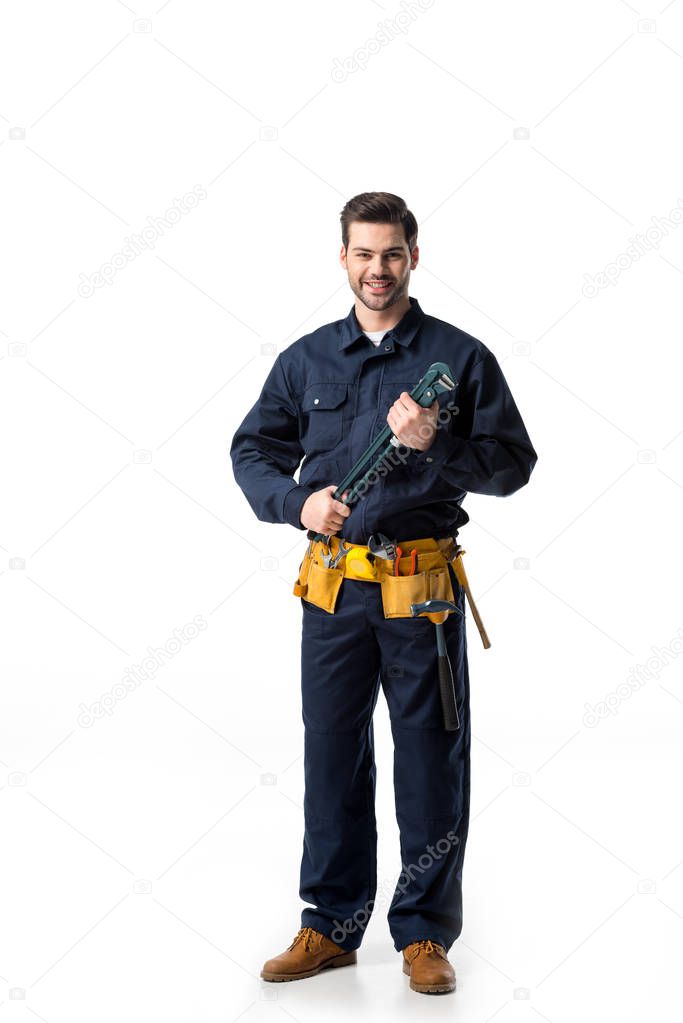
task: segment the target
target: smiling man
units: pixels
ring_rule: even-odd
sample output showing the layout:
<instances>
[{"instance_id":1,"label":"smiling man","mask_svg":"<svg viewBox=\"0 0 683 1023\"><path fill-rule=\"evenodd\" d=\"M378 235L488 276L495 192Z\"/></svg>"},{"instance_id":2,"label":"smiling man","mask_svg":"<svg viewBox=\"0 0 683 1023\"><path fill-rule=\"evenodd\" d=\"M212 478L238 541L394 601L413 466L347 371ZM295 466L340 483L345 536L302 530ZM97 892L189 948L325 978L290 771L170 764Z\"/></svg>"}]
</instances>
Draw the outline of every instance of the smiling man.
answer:
<instances>
[{"instance_id":1,"label":"smiling man","mask_svg":"<svg viewBox=\"0 0 683 1023\"><path fill-rule=\"evenodd\" d=\"M277 357L259 397L235 433L230 450L235 478L259 520L308 529L310 542L293 589L302 604L301 690L304 727L304 834L299 893L305 903L299 930L286 950L265 963L260 976L267 981L291 981L356 962L377 891L373 715L380 687L386 698L393 736L395 805L400 834L401 869L387 915L391 936L413 990L428 994L455 990L455 972L446 954L462 930L462 871L469 816L471 730L463 581L455 566L460 550L455 537L470 518L461 506L467 492L507 497L526 484L538 458L495 356L482 342L453 325L424 313L409 291L410 274L418 265L417 222L402 199L390 193L370 192L353 197L341 212L342 245L339 257L356 300L348 315L298 339ZM341 480L387 423L397 439L399 455L350 506L332 497ZM444 723L433 618L411 616L410 605L432 598L450 600L456 610L439 623L452 673L458 727L448 731ZM457 383L456 391L440 394L430 407L422 408L409 393L433 362L445 362ZM329 546L315 535L331 537Z\"/></svg>"}]
</instances>

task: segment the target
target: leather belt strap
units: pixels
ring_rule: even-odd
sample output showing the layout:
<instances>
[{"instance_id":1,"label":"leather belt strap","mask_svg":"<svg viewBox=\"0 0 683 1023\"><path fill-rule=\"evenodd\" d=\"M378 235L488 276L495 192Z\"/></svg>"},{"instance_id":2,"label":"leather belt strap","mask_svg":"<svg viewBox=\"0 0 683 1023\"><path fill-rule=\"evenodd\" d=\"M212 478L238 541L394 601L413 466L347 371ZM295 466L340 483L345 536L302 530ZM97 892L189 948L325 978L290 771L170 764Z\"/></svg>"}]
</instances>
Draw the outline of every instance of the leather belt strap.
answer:
<instances>
[{"instance_id":1,"label":"leather belt strap","mask_svg":"<svg viewBox=\"0 0 683 1023\"><path fill-rule=\"evenodd\" d=\"M315 563L323 565L323 555L330 555L333 562L343 542L348 554L340 559L334 570L343 574L344 578L379 583L384 574L393 574L393 561L375 556L364 564L371 574L361 573L353 566L359 563L349 556L351 551L359 552L363 555L372 553L367 545L351 543L333 535L329 545L322 541L310 541L308 553ZM418 566L422 562L423 567L433 568L444 564L447 559L437 540L430 537L398 542L402 554L399 565L399 574L405 574L400 571L402 561L408 566L412 549L418 553Z\"/></svg>"}]
</instances>

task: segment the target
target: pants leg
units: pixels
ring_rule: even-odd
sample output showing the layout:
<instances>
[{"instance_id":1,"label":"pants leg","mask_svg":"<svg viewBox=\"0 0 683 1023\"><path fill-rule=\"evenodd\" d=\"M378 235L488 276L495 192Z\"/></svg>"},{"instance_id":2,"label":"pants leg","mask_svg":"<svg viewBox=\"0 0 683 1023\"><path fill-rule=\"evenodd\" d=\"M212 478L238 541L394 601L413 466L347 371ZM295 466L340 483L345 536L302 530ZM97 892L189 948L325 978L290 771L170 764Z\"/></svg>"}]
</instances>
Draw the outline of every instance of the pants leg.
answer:
<instances>
[{"instance_id":1,"label":"pants leg","mask_svg":"<svg viewBox=\"0 0 683 1023\"><path fill-rule=\"evenodd\" d=\"M375 585L346 579L339 594L335 614L331 615L302 600L302 714L305 728L304 757L305 788L304 805L305 828L299 890L300 898L314 907L302 910L301 925L316 928L347 951L360 947L376 894L376 843L375 792L376 774L372 717L380 685L380 652L367 613L366 600L375 596Z\"/></svg>"},{"instance_id":2,"label":"pants leg","mask_svg":"<svg viewBox=\"0 0 683 1023\"><path fill-rule=\"evenodd\" d=\"M394 785L397 822L399 826L402 869L388 913L390 931L397 951L414 941L430 937L448 950L462 929L462 870L469 818L470 776L470 733L469 688L464 611L464 593L453 577L455 599L464 614L450 613L444 624L447 648L453 672L460 727L456 732L445 731L438 684L435 625L426 618L384 620L380 606L373 626L381 651L382 681L389 709L394 745Z\"/></svg>"}]
</instances>

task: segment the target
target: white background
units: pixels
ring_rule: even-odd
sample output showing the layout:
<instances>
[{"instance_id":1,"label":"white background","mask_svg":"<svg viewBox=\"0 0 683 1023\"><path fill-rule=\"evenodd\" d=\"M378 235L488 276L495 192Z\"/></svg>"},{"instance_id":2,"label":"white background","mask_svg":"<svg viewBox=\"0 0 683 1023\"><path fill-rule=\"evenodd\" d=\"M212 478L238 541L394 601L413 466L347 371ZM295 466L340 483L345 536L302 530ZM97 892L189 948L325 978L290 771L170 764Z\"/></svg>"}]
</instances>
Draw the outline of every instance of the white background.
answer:
<instances>
[{"instance_id":1,"label":"white background","mask_svg":"<svg viewBox=\"0 0 683 1023\"><path fill-rule=\"evenodd\" d=\"M673 220L630 258L629 242L682 206L680 99L683 82L683 2L480 3L399 4L381 0L329 3L90 2L4 4L0 48L1 306L0 310L2 715L0 1014L8 1020L308 1021L427 1011L475 1022L674 1019L683 940L683 831L680 812L683 447L680 308L683 232ZM410 991L388 931L385 911L400 869L391 777L391 740L383 695L376 711L380 892L357 966L283 986L258 979L262 961L286 948L299 927L303 778L299 677L300 602L290 592L306 544L303 531L257 522L231 475L228 446L279 351L318 325L346 316L354 299L338 262L340 209L351 195L376 188L403 195L418 219L421 260L409 287L424 309L482 339L501 363L540 458L529 485L508 499L469 496L470 524L461 532L470 578L493 644L487 652L468 623L473 719L472 815L464 872L465 922L450 955L458 974L457 994L429 1001ZM122 698L111 697L117 683L200 614L207 625ZM112 257L198 185L207 195L173 224L147 232L154 244L111 273ZM611 713L590 727L585 710L609 699ZM88 723L81 711L105 699L109 713ZM110 282L88 294L82 284L104 268ZM612 284L584 287L613 263ZM635 670L642 684L613 697Z\"/></svg>"}]
</instances>

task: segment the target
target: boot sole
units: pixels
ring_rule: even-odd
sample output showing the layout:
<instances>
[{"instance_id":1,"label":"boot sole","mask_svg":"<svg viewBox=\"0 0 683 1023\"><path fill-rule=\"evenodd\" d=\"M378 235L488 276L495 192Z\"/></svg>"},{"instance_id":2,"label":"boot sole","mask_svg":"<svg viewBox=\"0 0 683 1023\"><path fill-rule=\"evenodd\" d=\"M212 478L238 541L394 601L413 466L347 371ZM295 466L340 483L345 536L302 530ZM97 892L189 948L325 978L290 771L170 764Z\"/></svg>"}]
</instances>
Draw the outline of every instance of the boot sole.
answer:
<instances>
[{"instance_id":1,"label":"boot sole","mask_svg":"<svg viewBox=\"0 0 683 1023\"><path fill-rule=\"evenodd\" d=\"M284 982L302 979L317 975L322 970L356 964L357 960L357 952L354 950L350 952L335 956L320 965L312 970L302 972L293 974L283 974L261 971L260 975L263 980L274 982Z\"/></svg>"},{"instance_id":2,"label":"boot sole","mask_svg":"<svg viewBox=\"0 0 683 1023\"><path fill-rule=\"evenodd\" d=\"M456 987L455 979L453 982L440 984L419 984L411 978L409 986L413 990L420 993L446 993L454 991ZM411 968L404 958L403 967L403 972L410 977Z\"/></svg>"}]
</instances>

